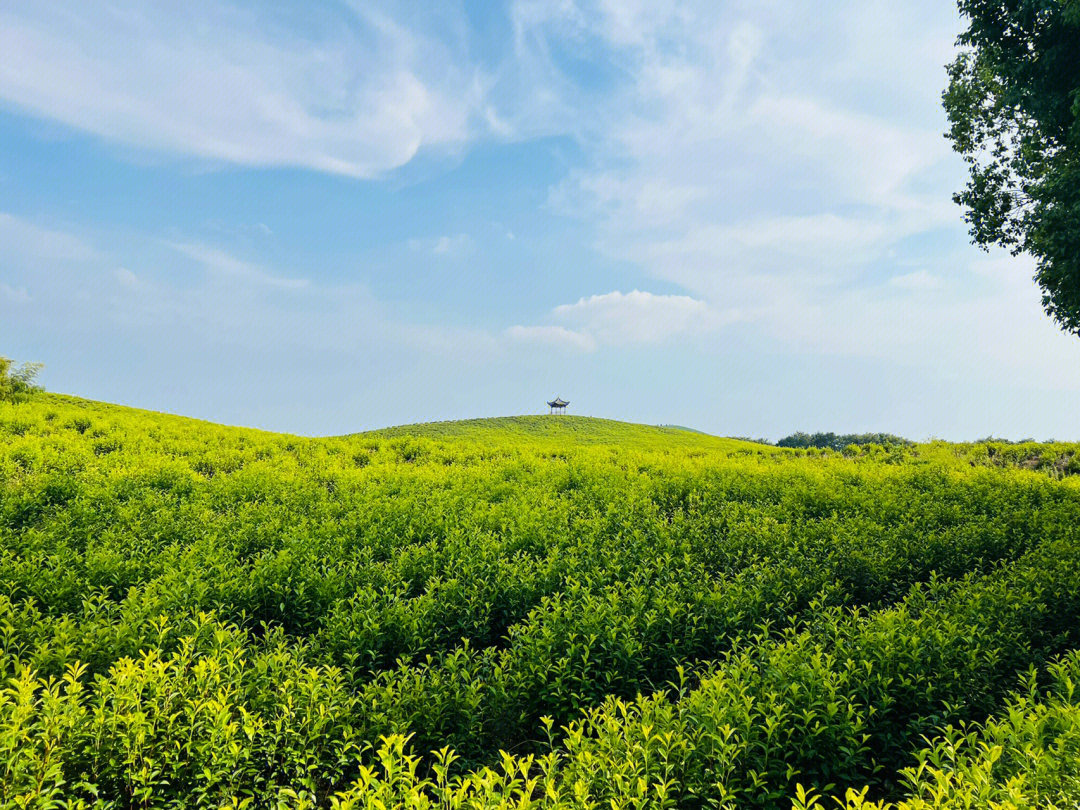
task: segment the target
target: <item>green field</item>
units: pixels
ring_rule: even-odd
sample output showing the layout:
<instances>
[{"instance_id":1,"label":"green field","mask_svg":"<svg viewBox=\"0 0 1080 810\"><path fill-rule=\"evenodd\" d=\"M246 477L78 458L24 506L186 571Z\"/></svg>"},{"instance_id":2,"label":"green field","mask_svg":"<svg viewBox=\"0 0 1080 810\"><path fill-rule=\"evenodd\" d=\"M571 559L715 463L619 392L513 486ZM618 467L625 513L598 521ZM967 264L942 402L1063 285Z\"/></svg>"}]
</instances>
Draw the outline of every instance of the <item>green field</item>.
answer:
<instances>
[{"instance_id":1,"label":"green field","mask_svg":"<svg viewBox=\"0 0 1080 810\"><path fill-rule=\"evenodd\" d=\"M1080 444L850 446L845 452L788 450L688 431L576 417L525 417L418 425L335 438L313 439L235 428L49 394L0 408L0 807L546 807L559 808L868 806L891 801L913 807L1076 807L1080 801L1080 505Z\"/></svg>"}]
</instances>

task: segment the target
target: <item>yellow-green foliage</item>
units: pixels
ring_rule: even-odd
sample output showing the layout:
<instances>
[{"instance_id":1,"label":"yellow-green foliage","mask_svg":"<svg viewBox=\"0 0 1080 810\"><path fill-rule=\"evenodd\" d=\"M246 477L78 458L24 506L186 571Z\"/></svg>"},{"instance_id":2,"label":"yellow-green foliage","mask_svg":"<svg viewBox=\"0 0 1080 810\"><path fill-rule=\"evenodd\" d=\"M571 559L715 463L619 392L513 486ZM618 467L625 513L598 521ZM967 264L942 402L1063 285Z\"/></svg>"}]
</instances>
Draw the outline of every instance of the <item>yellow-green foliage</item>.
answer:
<instances>
[{"instance_id":1,"label":"yellow-green foliage","mask_svg":"<svg viewBox=\"0 0 1080 810\"><path fill-rule=\"evenodd\" d=\"M1025 690L1010 700L1000 716L982 724L946 728L914 757L915 763L902 770L902 781L910 795L895 804L867 799L868 789L848 789L843 797L827 803L821 796L797 787L796 810L839 808L846 810L928 810L932 808L1000 808L1004 810L1033 810L1037 808L1067 810L1080 806L1080 713L1080 653L1073 653L1049 667L1050 686L1042 696L1034 671Z\"/></svg>"},{"instance_id":2,"label":"yellow-green foliage","mask_svg":"<svg viewBox=\"0 0 1080 810\"><path fill-rule=\"evenodd\" d=\"M905 806L1076 803L1076 657L1050 663L1080 645L1080 488L1072 444L854 446L842 452L780 449L680 430L559 416L422 425L331 439L308 439L222 426L42 393L22 403L0 404L0 807L148 807L780 807L901 801Z\"/></svg>"},{"instance_id":3,"label":"yellow-green foliage","mask_svg":"<svg viewBox=\"0 0 1080 810\"><path fill-rule=\"evenodd\" d=\"M565 443L576 445L616 444L621 448L710 450L755 450L764 447L755 443L716 437L682 428L639 425L605 419L564 415L553 418L549 415L533 415L405 425L373 432L367 435L383 437L418 436L435 439L451 439L503 446L526 442Z\"/></svg>"}]
</instances>

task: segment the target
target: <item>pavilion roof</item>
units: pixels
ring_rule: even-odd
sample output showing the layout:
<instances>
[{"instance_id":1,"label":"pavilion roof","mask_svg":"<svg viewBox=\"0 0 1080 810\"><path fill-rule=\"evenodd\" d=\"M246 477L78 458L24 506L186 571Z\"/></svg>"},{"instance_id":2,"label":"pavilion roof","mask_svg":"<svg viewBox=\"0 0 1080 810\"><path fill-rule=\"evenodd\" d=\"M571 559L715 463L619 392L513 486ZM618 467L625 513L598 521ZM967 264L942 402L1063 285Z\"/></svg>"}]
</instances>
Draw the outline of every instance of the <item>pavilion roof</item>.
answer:
<instances>
[{"instance_id":1,"label":"pavilion roof","mask_svg":"<svg viewBox=\"0 0 1080 810\"><path fill-rule=\"evenodd\" d=\"M548 402L547 404L551 407L563 407L567 406L570 402L564 400L560 397L557 396L554 400Z\"/></svg>"}]
</instances>

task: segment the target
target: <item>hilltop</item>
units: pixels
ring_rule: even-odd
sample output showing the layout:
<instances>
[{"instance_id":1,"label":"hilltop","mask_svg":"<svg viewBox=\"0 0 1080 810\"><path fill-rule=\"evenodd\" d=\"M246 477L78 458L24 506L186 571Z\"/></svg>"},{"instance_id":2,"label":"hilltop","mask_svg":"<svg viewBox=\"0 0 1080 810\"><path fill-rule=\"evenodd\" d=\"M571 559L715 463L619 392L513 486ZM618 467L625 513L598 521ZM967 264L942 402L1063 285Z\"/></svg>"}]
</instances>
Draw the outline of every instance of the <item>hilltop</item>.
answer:
<instances>
[{"instance_id":1,"label":"hilltop","mask_svg":"<svg viewBox=\"0 0 1080 810\"><path fill-rule=\"evenodd\" d=\"M392 437L406 435L433 438L451 438L497 443L518 440L547 440L580 444L605 444L660 445L691 448L730 449L750 443L715 436L681 427L643 425L607 419L572 415L553 415L552 414L485 418L404 425L367 432L363 435Z\"/></svg>"}]
</instances>

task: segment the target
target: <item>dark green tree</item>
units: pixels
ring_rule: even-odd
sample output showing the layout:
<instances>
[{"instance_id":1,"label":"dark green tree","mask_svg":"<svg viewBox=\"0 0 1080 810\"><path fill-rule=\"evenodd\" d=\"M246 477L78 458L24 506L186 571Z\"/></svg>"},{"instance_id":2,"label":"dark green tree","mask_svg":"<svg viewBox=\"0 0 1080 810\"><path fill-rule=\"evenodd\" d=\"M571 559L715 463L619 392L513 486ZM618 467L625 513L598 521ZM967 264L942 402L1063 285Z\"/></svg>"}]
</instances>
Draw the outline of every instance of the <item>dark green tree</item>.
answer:
<instances>
[{"instance_id":1,"label":"dark green tree","mask_svg":"<svg viewBox=\"0 0 1080 810\"><path fill-rule=\"evenodd\" d=\"M1042 289L1044 307L1065 331L1080 334L1080 0L958 0L968 27L959 37L960 53L949 67L949 83L943 98L950 125L948 136L968 164L971 176L965 189L953 197L964 209L974 242L984 248L997 244L1017 254L1026 252L1036 259L1036 280Z\"/></svg>"},{"instance_id":2,"label":"dark green tree","mask_svg":"<svg viewBox=\"0 0 1080 810\"><path fill-rule=\"evenodd\" d=\"M41 363L26 363L16 366L12 360L0 355L0 401L16 401L40 389L35 382L36 378L42 367Z\"/></svg>"},{"instance_id":3,"label":"dark green tree","mask_svg":"<svg viewBox=\"0 0 1080 810\"><path fill-rule=\"evenodd\" d=\"M908 446L913 443L906 438L886 433L845 434L838 435L832 432L819 432L811 434L800 431L777 440L776 446L791 448L808 448L829 449L840 451L851 445L862 446L872 444L878 444L884 446Z\"/></svg>"}]
</instances>

